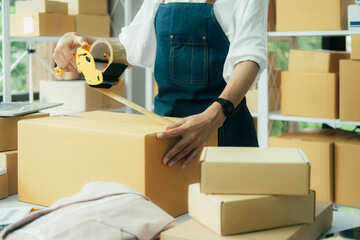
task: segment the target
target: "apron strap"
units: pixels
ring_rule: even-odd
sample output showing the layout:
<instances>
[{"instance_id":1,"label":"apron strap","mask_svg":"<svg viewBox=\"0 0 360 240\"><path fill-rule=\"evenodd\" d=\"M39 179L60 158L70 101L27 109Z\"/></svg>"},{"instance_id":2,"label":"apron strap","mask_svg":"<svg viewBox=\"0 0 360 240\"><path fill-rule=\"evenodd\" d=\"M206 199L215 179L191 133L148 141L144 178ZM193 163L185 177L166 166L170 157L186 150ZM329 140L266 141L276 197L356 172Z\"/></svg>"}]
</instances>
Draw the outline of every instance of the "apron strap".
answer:
<instances>
[{"instance_id":1,"label":"apron strap","mask_svg":"<svg viewBox=\"0 0 360 240\"><path fill-rule=\"evenodd\" d=\"M206 0L206 2L204 3L210 4L214 4L216 0ZM161 3L164 3L165 1L166 0L162 0Z\"/></svg>"}]
</instances>

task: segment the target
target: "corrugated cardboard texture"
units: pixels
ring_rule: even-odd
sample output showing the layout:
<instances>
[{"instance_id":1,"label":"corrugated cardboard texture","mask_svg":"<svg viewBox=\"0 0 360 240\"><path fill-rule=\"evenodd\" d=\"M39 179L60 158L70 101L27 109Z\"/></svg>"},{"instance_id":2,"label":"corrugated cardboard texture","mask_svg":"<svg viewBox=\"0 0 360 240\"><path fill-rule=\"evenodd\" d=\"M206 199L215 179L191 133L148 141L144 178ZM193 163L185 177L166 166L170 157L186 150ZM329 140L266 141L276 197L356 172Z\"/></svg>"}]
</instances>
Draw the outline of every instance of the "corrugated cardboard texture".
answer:
<instances>
[{"instance_id":1,"label":"corrugated cardboard texture","mask_svg":"<svg viewBox=\"0 0 360 240\"><path fill-rule=\"evenodd\" d=\"M335 201L336 203L350 206L360 208L360 176L358 172L360 168L360 135L357 134L352 137L348 138L346 142L336 142L335 146Z\"/></svg>"},{"instance_id":2,"label":"corrugated cardboard texture","mask_svg":"<svg viewBox=\"0 0 360 240\"><path fill-rule=\"evenodd\" d=\"M60 36L68 32L76 32L75 23L75 18L76 17L62 14L46 13L35 13L31 14L10 14L10 34L13 36ZM26 21L27 25L23 25Z\"/></svg>"},{"instance_id":3,"label":"corrugated cardboard texture","mask_svg":"<svg viewBox=\"0 0 360 240\"><path fill-rule=\"evenodd\" d=\"M18 125L17 126L18 121L28 119L44 117L48 116L50 114L44 113L34 113L36 114L31 114L23 116L15 117L0 117L0 152L3 151L15 150L17 149Z\"/></svg>"},{"instance_id":4,"label":"corrugated cardboard texture","mask_svg":"<svg viewBox=\"0 0 360 240\"><path fill-rule=\"evenodd\" d=\"M347 30L347 5L354 4L355 0L317 0L315 1L311 0L276 0L276 27L277 31L317 31L340 30Z\"/></svg>"},{"instance_id":5,"label":"corrugated cardboard texture","mask_svg":"<svg viewBox=\"0 0 360 240\"><path fill-rule=\"evenodd\" d=\"M77 15L76 18L76 32L87 36L102 37L110 37L110 17L108 16L92 15Z\"/></svg>"},{"instance_id":6,"label":"corrugated cardboard texture","mask_svg":"<svg viewBox=\"0 0 360 240\"><path fill-rule=\"evenodd\" d=\"M53 109L64 110L78 112L91 111L105 109L120 108L124 105L110 98L90 87L84 80L62 81L40 81L40 102L50 103L53 102L59 102L64 104ZM115 86L111 88L112 91L121 96L125 96L125 84L120 84L122 85Z\"/></svg>"},{"instance_id":7,"label":"corrugated cardboard texture","mask_svg":"<svg viewBox=\"0 0 360 240\"><path fill-rule=\"evenodd\" d=\"M161 240L227 240L297 240L315 240L331 226L333 218L333 209L331 203L323 202L316 202L316 215L315 222L310 224L306 224L287 227L273 229L237 235L227 236L220 236L202 225L195 220L191 220L177 226L161 233Z\"/></svg>"},{"instance_id":8,"label":"corrugated cardboard texture","mask_svg":"<svg viewBox=\"0 0 360 240\"><path fill-rule=\"evenodd\" d=\"M72 15L85 14L103 15L107 15L108 13L108 1L106 0L58 0L64 2L68 2L69 6L68 14Z\"/></svg>"},{"instance_id":9,"label":"corrugated cardboard texture","mask_svg":"<svg viewBox=\"0 0 360 240\"><path fill-rule=\"evenodd\" d=\"M339 88L339 84L338 75L334 73L316 73L294 72L282 72L281 81L281 112L283 115L287 115L336 119L339 115L339 106L338 102Z\"/></svg>"},{"instance_id":10,"label":"corrugated cardboard texture","mask_svg":"<svg viewBox=\"0 0 360 240\"><path fill-rule=\"evenodd\" d=\"M40 13L54 13L67 14L68 12L68 4L64 2L55 1L43 0L37 0L35 1L19 1L15 2L15 8L16 14Z\"/></svg>"},{"instance_id":11,"label":"corrugated cardboard texture","mask_svg":"<svg viewBox=\"0 0 360 240\"><path fill-rule=\"evenodd\" d=\"M288 195L308 195L309 189L310 164L304 154L300 149L260 148L224 147L219 148L209 147L204 149L201 158L201 191L205 193L232 194L265 194Z\"/></svg>"},{"instance_id":12,"label":"corrugated cardboard texture","mask_svg":"<svg viewBox=\"0 0 360 240\"><path fill-rule=\"evenodd\" d=\"M290 49L289 58L289 72L308 72L331 73L339 73L339 65L340 59L350 59L350 53L343 52L327 51L314 51L298 50Z\"/></svg>"},{"instance_id":13,"label":"corrugated cardboard texture","mask_svg":"<svg viewBox=\"0 0 360 240\"><path fill-rule=\"evenodd\" d=\"M360 35L351 35L351 59L354 60L360 60Z\"/></svg>"},{"instance_id":14,"label":"corrugated cardboard texture","mask_svg":"<svg viewBox=\"0 0 360 240\"><path fill-rule=\"evenodd\" d=\"M7 174L0 175L0 199L2 199L8 197L8 174L6 173Z\"/></svg>"},{"instance_id":15,"label":"corrugated cardboard texture","mask_svg":"<svg viewBox=\"0 0 360 240\"><path fill-rule=\"evenodd\" d=\"M48 206L61 198L77 193L86 182L93 181L113 181L125 184L150 197L153 202L175 217L187 211L187 188L189 184L200 181L200 164L197 160L191 164L184 170L180 170L180 166L169 168L162 163L162 157L179 139L172 139L160 141L156 137L157 132L163 131L164 127L156 122L142 115L114 113L110 112L90 112L60 117L55 117L23 122L19 124L20 131L19 138L19 200L40 205ZM210 144L214 145L217 139L215 135Z\"/></svg>"},{"instance_id":16,"label":"corrugated cardboard texture","mask_svg":"<svg viewBox=\"0 0 360 240\"><path fill-rule=\"evenodd\" d=\"M10 151L6 152L0 152L0 168L7 168L8 178L8 195L12 195L17 193L18 181L18 164L17 160L18 156L18 152L16 151Z\"/></svg>"},{"instance_id":17,"label":"corrugated cardboard texture","mask_svg":"<svg viewBox=\"0 0 360 240\"><path fill-rule=\"evenodd\" d=\"M340 114L339 119L346 121L360 121L360 96L359 92L360 88L360 82L359 78L360 74L360 61L346 60L342 60L340 63L340 79L339 110Z\"/></svg>"},{"instance_id":18,"label":"corrugated cardboard texture","mask_svg":"<svg viewBox=\"0 0 360 240\"><path fill-rule=\"evenodd\" d=\"M194 184L189 186L189 215L218 234L222 235L226 235L261 230L272 228L304 223L310 223L314 221L315 205L315 194L312 190L308 196L282 196L260 195L216 195L200 193L200 184Z\"/></svg>"}]
</instances>

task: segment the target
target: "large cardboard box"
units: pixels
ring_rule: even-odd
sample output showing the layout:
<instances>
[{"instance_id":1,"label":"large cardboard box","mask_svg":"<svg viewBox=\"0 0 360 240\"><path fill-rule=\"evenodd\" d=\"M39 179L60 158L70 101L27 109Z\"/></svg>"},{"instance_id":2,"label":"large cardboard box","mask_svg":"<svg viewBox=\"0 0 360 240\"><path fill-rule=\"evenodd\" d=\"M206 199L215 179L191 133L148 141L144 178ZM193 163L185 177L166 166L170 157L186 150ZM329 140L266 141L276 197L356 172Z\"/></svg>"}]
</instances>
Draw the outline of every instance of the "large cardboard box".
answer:
<instances>
[{"instance_id":1,"label":"large cardboard box","mask_svg":"<svg viewBox=\"0 0 360 240\"><path fill-rule=\"evenodd\" d=\"M360 88L360 78L359 80L360 72L360 61L348 60L342 60L340 63L340 79L339 108L339 119L346 121L360 121L360 96L359 92Z\"/></svg>"},{"instance_id":2,"label":"large cardboard box","mask_svg":"<svg viewBox=\"0 0 360 240\"><path fill-rule=\"evenodd\" d=\"M13 36L60 36L68 32L76 32L75 23L75 18L76 17L62 14L48 13L35 13L31 14L10 14L10 34Z\"/></svg>"},{"instance_id":3,"label":"large cardboard box","mask_svg":"<svg viewBox=\"0 0 360 240\"><path fill-rule=\"evenodd\" d=\"M276 27L277 31L318 31L341 30L347 30L347 5L354 4L354 0L280 0L276 0Z\"/></svg>"},{"instance_id":4,"label":"large cardboard box","mask_svg":"<svg viewBox=\"0 0 360 240\"><path fill-rule=\"evenodd\" d=\"M110 17L106 15L105 16L95 15L76 15L76 32L87 36L100 37L110 37Z\"/></svg>"},{"instance_id":5,"label":"large cardboard box","mask_svg":"<svg viewBox=\"0 0 360 240\"><path fill-rule=\"evenodd\" d=\"M202 239L211 240L290 240L315 240L319 238L321 234L331 227L333 216L333 208L331 203L323 202L316 202L316 213L315 222L309 224L305 224L287 227L273 229L243 234L228 236L221 236L206 228L195 220L191 220L181 224L162 233L160 239L163 240L204 240Z\"/></svg>"},{"instance_id":6,"label":"large cardboard box","mask_svg":"<svg viewBox=\"0 0 360 240\"><path fill-rule=\"evenodd\" d=\"M315 204L315 192L311 191L308 196L283 196L261 195L221 195L205 194L200 192L200 184L194 184L189 186L189 215L193 218L197 220L202 224L220 235L227 235L287 226L298 224L309 223L314 222Z\"/></svg>"},{"instance_id":7,"label":"large cardboard box","mask_svg":"<svg viewBox=\"0 0 360 240\"><path fill-rule=\"evenodd\" d=\"M69 6L68 10L68 14L73 15L85 14L96 15L107 15L108 13L108 1L106 0L59 0L63 2L68 2Z\"/></svg>"},{"instance_id":8,"label":"large cardboard box","mask_svg":"<svg viewBox=\"0 0 360 240\"><path fill-rule=\"evenodd\" d=\"M269 102L268 100L269 107L268 105L268 110L271 111L279 110L280 108L280 88L269 88L268 91L268 96ZM246 96L246 100L247 106L250 112L258 112L258 101L259 89L255 88L247 92Z\"/></svg>"},{"instance_id":9,"label":"large cardboard box","mask_svg":"<svg viewBox=\"0 0 360 240\"><path fill-rule=\"evenodd\" d=\"M8 197L8 176L7 172L5 168L1 168L3 169L0 169L0 199L2 199Z\"/></svg>"},{"instance_id":10,"label":"large cardboard box","mask_svg":"<svg viewBox=\"0 0 360 240\"><path fill-rule=\"evenodd\" d=\"M295 72L282 72L281 81L281 112L283 115L287 115L335 119L339 117L339 106L338 101L339 83L338 74L332 73L317 73Z\"/></svg>"},{"instance_id":11,"label":"large cardboard box","mask_svg":"<svg viewBox=\"0 0 360 240\"><path fill-rule=\"evenodd\" d=\"M68 12L68 4L64 2L57 1L41 0L35 0L29 1L17 1L15 2L15 6L16 14L20 14L39 13L54 13L67 14Z\"/></svg>"},{"instance_id":12,"label":"large cardboard box","mask_svg":"<svg viewBox=\"0 0 360 240\"><path fill-rule=\"evenodd\" d=\"M0 152L0 168L5 168L7 169L8 177L8 195L12 195L17 193L18 177L18 164L17 160L18 156L18 152L16 151L8 151L6 152Z\"/></svg>"},{"instance_id":13,"label":"large cardboard box","mask_svg":"<svg viewBox=\"0 0 360 240\"><path fill-rule=\"evenodd\" d=\"M0 117L0 152L3 151L16 150L18 147L17 141L18 133L18 124L17 126L18 121L28 119L45 117L49 115L50 114L44 113L33 113L35 114L30 114L22 116L16 117Z\"/></svg>"},{"instance_id":14,"label":"large cardboard box","mask_svg":"<svg viewBox=\"0 0 360 240\"><path fill-rule=\"evenodd\" d=\"M304 153L299 149L262 148L224 147L208 147L203 150L201 157L201 191L204 193L229 194L260 194L283 195L309 195L310 164Z\"/></svg>"},{"instance_id":15,"label":"large cardboard box","mask_svg":"<svg viewBox=\"0 0 360 240\"><path fill-rule=\"evenodd\" d=\"M40 81L40 102L48 103L55 102L59 102L64 104L53 109L75 112L80 112L107 109L120 108L124 105L104 95L88 85L85 80L57 81L47 81L43 80L45 81ZM117 94L123 96L125 95L125 83L117 86L112 87L111 90Z\"/></svg>"},{"instance_id":16,"label":"large cardboard box","mask_svg":"<svg viewBox=\"0 0 360 240\"><path fill-rule=\"evenodd\" d=\"M357 35L351 35L351 59L354 60L360 60L360 34L355 34Z\"/></svg>"},{"instance_id":17,"label":"large cardboard box","mask_svg":"<svg viewBox=\"0 0 360 240\"><path fill-rule=\"evenodd\" d=\"M335 202L339 204L360 208L360 177L359 173L360 165L360 135L357 134L343 142L335 142L335 163L334 167L335 171Z\"/></svg>"},{"instance_id":18,"label":"large cardboard box","mask_svg":"<svg viewBox=\"0 0 360 240\"><path fill-rule=\"evenodd\" d=\"M300 50L290 49L289 58L289 72L306 72L339 73L339 65L340 59L349 59L351 54L346 52L326 51L314 51Z\"/></svg>"},{"instance_id":19,"label":"large cardboard box","mask_svg":"<svg viewBox=\"0 0 360 240\"><path fill-rule=\"evenodd\" d=\"M156 134L164 130L164 126L143 115L97 111L58 117L52 117L28 121L19 122L19 200L40 205L48 206L61 198L77 193L86 182L93 181L114 181L127 185L148 196L152 201L170 214L176 216L187 212L187 199L188 185L200 181L200 160L195 161L182 171L179 165L171 168L162 163L162 159L167 152L179 139L158 140ZM216 145L217 135L208 144Z\"/></svg>"}]
</instances>

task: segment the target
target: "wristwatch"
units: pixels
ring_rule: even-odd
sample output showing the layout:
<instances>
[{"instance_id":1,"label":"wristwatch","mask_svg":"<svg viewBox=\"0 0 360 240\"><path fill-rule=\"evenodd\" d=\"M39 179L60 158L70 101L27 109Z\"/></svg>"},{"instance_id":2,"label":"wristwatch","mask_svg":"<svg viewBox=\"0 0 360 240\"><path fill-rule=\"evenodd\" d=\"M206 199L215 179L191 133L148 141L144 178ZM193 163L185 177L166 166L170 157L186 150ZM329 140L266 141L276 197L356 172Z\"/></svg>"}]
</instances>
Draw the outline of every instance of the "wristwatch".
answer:
<instances>
[{"instance_id":1,"label":"wristwatch","mask_svg":"<svg viewBox=\"0 0 360 240\"><path fill-rule=\"evenodd\" d=\"M222 110L224 114L227 118L230 118L233 114L235 110L233 103L230 101L222 98L218 98L214 101L220 103L222 107Z\"/></svg>"}]
</instances>

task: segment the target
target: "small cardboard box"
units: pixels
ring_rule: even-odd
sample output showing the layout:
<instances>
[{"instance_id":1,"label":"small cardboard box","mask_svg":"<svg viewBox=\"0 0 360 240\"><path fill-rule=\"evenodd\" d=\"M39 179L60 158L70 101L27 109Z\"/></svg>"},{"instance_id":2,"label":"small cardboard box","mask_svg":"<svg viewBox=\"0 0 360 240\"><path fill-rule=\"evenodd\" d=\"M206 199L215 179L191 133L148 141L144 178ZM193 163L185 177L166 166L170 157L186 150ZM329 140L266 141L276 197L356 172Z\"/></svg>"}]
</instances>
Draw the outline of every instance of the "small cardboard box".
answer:
<instances>
[{"instance_id":1,"label":"small cardboard box","mask_svg":"<svg viewBox=\"0 0 360 240\"><path fill-rule=\"evenodd\" d=\"M335 119L339 117L339 101L338 97L339 93L339 83L338 74L334 73L317 73L295 72L282 72L281 81L281 112L283 115L287 115Z\"/></svg>"},{"instance_id":2,"label":"small cardboard box","mask_svg":"<svg viewBox=\"0 0 360 240\"><path fill-rule=\"evenodd\" d=\"M309 191L310 164L304 153L299 149L262 148L224 147L208 147L203 150L201 157L201 190L203 193L226 194L261 194L284 195L308 195Z\"/></svg>"},{"instance_id":3,"label":"small cardboard box","mask_svg":"<svg viewBox=\"0 0 360 240\"><path fill-rule=\"evenodd\" d=\"M280 108L280 88L269 88L268 91L269 92L268 99L269 99L268 104L269 102L268 110L271 111L279 110ZM255 88L247 92L246 96L246 100L247 106L250 112L258 112L258 101L259 89Z\"/></svg>"},{"instance_id":4,"label":"small cardboard box","mask_svg":"<svg viewBox=\"0 0 360 240\"><path fill-rule=\"evenodd\" d=\"M18 156L18 152L16 151L8 151L6 152L0 152L0 168L5 168L7 169L8 177L8 195L12 195L17 193L18 181L18 164L17 160Z\"/></svg>"},{"instance_id":5,"label":"small cardboard box","mask_svg":"<svg viewBox=\"0 0 360 240\"><path fill-rule=\"evenodd\" d=\"M354 60L360 60L360 34L356 34L358 35L351 35L351 59Z\"/></svg>"},{"instance_id":6,"label":"small cardboard box","mask_svg":"<svg viewBox=\"0 0 360 240\"><path fill-rule=\"evenodd\" d=\"M42 80L44 81L40 81L40 102L48 103L55 102L59 102L64 104L53 109L75 112L80 112L98 110L105 109L120 108L124 105L110 98L99 92L95 89L91 88L84 80L80 80L48 81ZM125 83L117 86L112 87L111 90L117 94L123 96L125 95Z\"/></svg>"},{"instance_id":7,"label":"small cardboard box","mask_svg":"<svg viewBox=\"0 0 360 240\"><path fill-rule=\"evenodd\" d=\"M282 0L276 0L276 25L277 31L319 31L342 30L347 30L347 5L354 4L354 0Z\"/></svg>"},{"instance_id":8,"label":"small cardboard box","mask_svg":"<svg viewBox=\"0 0 360 240\"><path fill-rule=\"evenodd\" d=\"M297 50L291 49L289 55L289 72L308 72L331 73L339 73L339 63L340 59L349 59L351 54L346 52L326 51L315 51Z\"/></svg>"},{"instance_id":9,"label":"small cardboard box","mask_svg":"<svg viewBox=\"0 0 360 240\"><path fill-rule=\"evenodd\" d=\"M359 92L360 88L360 78L359 80L360 72L360 61L348 60L342 60L340 63L340 79L339 108L339 116L340 120L349 121L360 121L360 96Z\"/></svg>"},{"instance_id":10,"label":"small cardboard box","mask_svg":"<svg viewBox=\"0 0 360 240\"><path fill-rule=\"evenodd\" d=\"M54 13L67 14L68 12L68 4L64 2L57 1L41 0L35 0L29 1L19 1L15 2L15 6L16 14L20 14L39 13Z\"/></svg>"},{"instance_id":11,"label":"small cardboard box","mask_svg":"<svg viewBox=\"0 0 360 240\"><path fill-rule=\"evenodd\" d=\"M73 15L85 14L94 15L107 15L108 13L108 1L106 0L59 0L63 2L68 2L69 7L68 10L68 14Z\"/></svg>"},{"instance_id":12,"label":"small cardboard box","mask_svg":"<svg viewBox=\"0 0 360 240\"><path fill-rule=\"evenodd\" d=\"M347 139L347 141L339 142L335 142L335 162L334 166L335 172L335 203L360 208L360 177L359 173L360 165L360 134L356 134L352 137Z\"/></svg>"},{"instance_id":13,"label":"small cardboard box","mask_svg":"<svg viewBox=\"0 0 360 240\"><path fill-rule=\"evenodd\" d=\"M261 195L216 195L200 193L200 184L194 184L189 186L189 215L208 228L221 235L228 235L260 230L306 223L311 223L314 221L315 207L315 192L311 191L308 196L283 196Z\"/></svg>"},{"instance_id":14,"label":"small cardboard box","mask_svg":"<svg viewBox=\"0 0 360 240\"><path fill-rule=\"evenodd\" d=\"M10 34L13 36L60 36L68 32L76 32L75 23L75 18L76 17L62 14L48 13L34 13L30 14L10 14Z\"/></svg>"},{"instance_id":15,"label":"small cardboard box","mask_svg":"<svg viewBox=\"0 0 360 240\"><path fill-rule=\"evenodd\" d=\"M8 175L6 169L2 168L1 170L0 168L0 199L2 199L8 197Z\"/></svg>"},{"instance_id":16,"label":"small cardboard box","mask_svg":"<svg viewBox=\"0 0 360 240\"><path fill-rule=\"evenodd\" d=\"M3 151L16 150L18 147L17 141L18 137L18 121L27 119L38 118L49 116L49 114L45 113L33 113L35 114L30 114L22 116L16 117L0 117L0 152Z\"/></svg>"},{"instance_id":17,"label":"small cardboard box","mask_svg":"<svg viewBox=\"0 0 360 240\"><path fill-rule=\"evenodd\" d=\"M348 29L350 30L354 30L356 31L360 29L360 5L349 5L348 8Z\"/></svg>"},{"instance_id":18,"label":"small cardboard box","mask_svg":"<svg viewBox=\"0 0 360 240\"><path fill-rule=\"evenodd\" d=\"M20 121L19 126L19 183L18 196L20 201L46 206L50 205L61 198L77 193L86 182L93 181L108 181L119 182L129 186L149 197L152 201L171 215L176 216L187 212L187 199L188 185L200 181L200 164L199 160L193 162L182 171L179 164L171 168L162 163L162 159L166 153L179 139L158 140L156 134L164 130L164 126L145 116L136 114L127 114L97 111L58 117L52 117L28 121ZM208 144L216 145L218 136L214 136Z\"/></svg>"},{"instance_id":19,"label":"small cardboard box","mask_svg":"<svg viewBox=\"0 0 360 240\"><path fill-rule=\"evenodd\" d=\"M76 15L76 32L87 36L102 37L110 37L110 17L106 15L105 16L95 15Z\"/></svg>"},{"instance_id":20,"label":"small cardboard box","mask_svg":"<svg viewBox=\"0 0 360 240\"><path fill-rule=\"evenodd\" d=\"M161 233L161 240L227 240L301 240L315 240L319 238L321 234L327 230L331 226L333 218L333 207L331 203L323 202L316 202L316 212L315 223L299 225L254 232L250 233L228 236L221 236L206 228L195 220L188 221L166 231Z\"/></svg>"}]
</instances>

